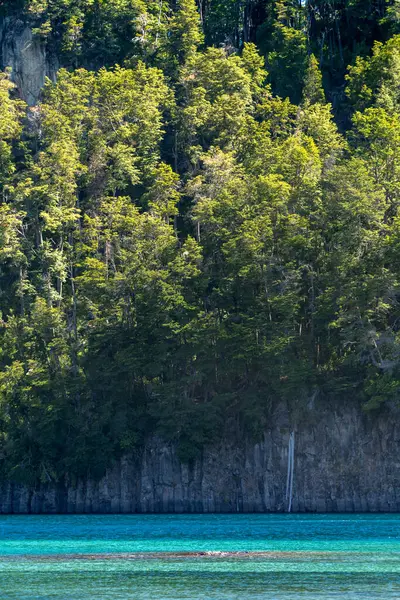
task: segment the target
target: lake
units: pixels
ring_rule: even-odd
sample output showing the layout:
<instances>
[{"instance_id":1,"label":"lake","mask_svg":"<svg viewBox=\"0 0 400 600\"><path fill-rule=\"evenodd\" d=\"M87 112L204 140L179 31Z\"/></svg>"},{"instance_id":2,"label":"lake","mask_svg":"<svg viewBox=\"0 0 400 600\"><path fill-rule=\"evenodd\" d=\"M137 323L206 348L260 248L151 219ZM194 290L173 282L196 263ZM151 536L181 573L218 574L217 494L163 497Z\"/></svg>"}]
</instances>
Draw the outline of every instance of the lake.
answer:
<instances>
[{"instance_id":1,"label":"lake","mask_svg":"<svg viewBox=\"0 0 400 600\"><path fill-rule=\"evenodd\" d=\"M325 600L337 598L345 600L400 599L400 515L267 515L164 515L0 516L0 600L18 599L95 600L162 600L167 599L236 600Z\"/></svg>"}]
</instances>

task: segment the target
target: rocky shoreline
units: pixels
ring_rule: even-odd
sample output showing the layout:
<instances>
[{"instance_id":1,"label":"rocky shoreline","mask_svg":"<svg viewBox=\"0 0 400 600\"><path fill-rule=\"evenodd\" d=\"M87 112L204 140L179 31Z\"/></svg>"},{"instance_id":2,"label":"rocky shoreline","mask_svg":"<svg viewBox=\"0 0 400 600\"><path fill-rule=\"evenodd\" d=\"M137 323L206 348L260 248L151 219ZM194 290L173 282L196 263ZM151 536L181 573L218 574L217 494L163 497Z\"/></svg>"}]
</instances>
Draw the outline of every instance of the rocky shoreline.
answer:
<instances>
[{"instance_id":1,"label":"rocky shoreline","mask_svg":"<svg viewBox=\"0 0 400 600\"><path fill-rule=\"evenodd\" d=\"M278 405L271 416L270 425L259 441L245 440L240 443L224 438L218 444L206 448L198 459L190 464L181 461L174 446L156 437L150 438L142 452L128 455L111 465L101 480L79 480L73 484L68 482L48 483L31 488L8 481L0 482L0 514L43 514L194 513L246 513L289 512L288 466L291 434L294 434L291 512L343 513L366 512L400 512L400 441L399 414L394 410L368 416L356 405L327 405L320 403L296 418L284 404Z\"/></svg>"}]
</instances>

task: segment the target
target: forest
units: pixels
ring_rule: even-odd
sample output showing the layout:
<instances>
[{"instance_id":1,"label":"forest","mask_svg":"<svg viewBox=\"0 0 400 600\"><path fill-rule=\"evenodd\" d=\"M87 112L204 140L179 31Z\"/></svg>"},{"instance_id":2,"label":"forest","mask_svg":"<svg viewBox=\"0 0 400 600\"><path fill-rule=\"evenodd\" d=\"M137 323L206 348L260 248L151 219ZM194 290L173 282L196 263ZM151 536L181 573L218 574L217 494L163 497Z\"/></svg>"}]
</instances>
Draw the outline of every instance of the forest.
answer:
<instances>
[{"instance_id":1,"label":"forest","mask_svg":"<svg viewBox=\"0 0 400 600\"><path fill-rule=\"evenodd\" d=\"M141 448L149 435L156 434L176 444L183 460L189 461L224 432L257 438L267 426L271 407L284 400L296 412L319 398L329 406L330 398L354 402L371 414L399 401L400 375L400 0L199 0L1 0L1 19L14 14L28 23L61 65L56 81L47 80L39 104L27 108L6 70L0 76L0 477L31 484L100 475L113 459Z\"/></svg>"}]
</instances>

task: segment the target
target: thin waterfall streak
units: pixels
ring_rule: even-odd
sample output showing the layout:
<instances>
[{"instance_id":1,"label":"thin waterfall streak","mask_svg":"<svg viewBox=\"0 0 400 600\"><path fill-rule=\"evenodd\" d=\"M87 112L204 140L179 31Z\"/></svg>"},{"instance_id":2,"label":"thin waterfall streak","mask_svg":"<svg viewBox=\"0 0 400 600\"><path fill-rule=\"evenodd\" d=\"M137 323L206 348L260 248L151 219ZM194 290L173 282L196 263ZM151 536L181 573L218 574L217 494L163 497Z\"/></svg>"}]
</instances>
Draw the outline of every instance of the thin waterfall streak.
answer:
<instances>
[{"instance_id":1,"label":"thin waterfall streak","mask_svg":"<svg viewBox=\"0 0 400 600\"><path fill-rule=\"evenodd\" d=\"M290 478L291 468L291 433L289 437L288 448L288 463L287 470L286 491L286 495L285 497L287 501L289 497Z\"/></svg>"},{"instance_id":2,"label":"thin waterfall streak","mask_svg":"<svg viewBox=\"0 0 400 600\"><path fill-rule=\"evenodd\" d=\"M287 471L286 494L286 499L288 502L288 506L287 510L290 514L292 508L293 488L294 466L294 432L292 431L289 436L288 453L288 467Z\"/></svg>"},{"instance_id":3,"label":"thin waterfall streak","mask_svg":"<svg viewBox=\"0 0 400 600\"><path fill-rule=\"evenodd\" d=\"M295 441L294 436L294 432L292 432L291 437L291 474L290 479L289 500L288 511L290 514L292 506L293 490L294 467L294 447Z\"/></svg>"}]
</instances>

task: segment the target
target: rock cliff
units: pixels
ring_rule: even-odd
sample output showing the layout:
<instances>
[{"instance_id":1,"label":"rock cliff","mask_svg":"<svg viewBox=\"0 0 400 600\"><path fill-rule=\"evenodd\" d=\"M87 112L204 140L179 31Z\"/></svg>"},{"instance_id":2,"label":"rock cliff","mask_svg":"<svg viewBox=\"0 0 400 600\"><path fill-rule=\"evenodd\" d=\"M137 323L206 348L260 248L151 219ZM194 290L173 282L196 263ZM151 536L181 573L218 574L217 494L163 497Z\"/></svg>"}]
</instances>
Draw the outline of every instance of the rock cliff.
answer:
<instances>
[{"instance_id":1,"label":"rock cliff","mask_svg":"<svg viewBox=\"0 0 400 600\"><path fill-rule=\"evenodd\" d=\"M54 79L58 68L57 59L49 52L45 43L39 36L35 36L30 25L26 22L16 17L3 17L0 21L0 66L2 70L8 67L12 68L11 77L16 85L21 98L31 106L37 103L46 76Z\"/></svg>"},{"instance_id":2,"label":"rock cliff","mask_svg":"<svg viewBox=\"0 0 400 600\"><path fill-rule=\"evenodd\" d=\"M271 417L270 425L259 442L247 441L239 445L226 440L213 447L206 448L200 458L190 465L180 462L174 447L157 438L152 438L140 454L126 456L112 466L100 481L78 481L76 485L50 484L31 489L8 482L0 482L0 513L58 513L205 512L247 512L288 511L287 487L288 453L290 432L294 431L294 459L292 511L297 512L383 512L400 511L400 434L397 411L373 417L363 414L358 407L327 407L318 410L314 408L301 418L294 419L282 404Z\"/></svg>"}]
</instances>

